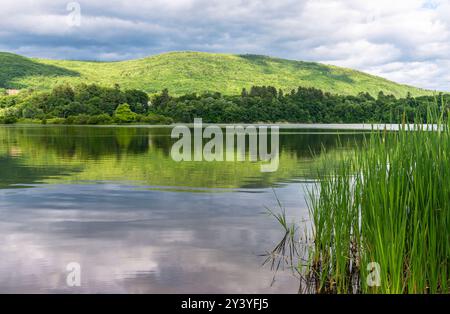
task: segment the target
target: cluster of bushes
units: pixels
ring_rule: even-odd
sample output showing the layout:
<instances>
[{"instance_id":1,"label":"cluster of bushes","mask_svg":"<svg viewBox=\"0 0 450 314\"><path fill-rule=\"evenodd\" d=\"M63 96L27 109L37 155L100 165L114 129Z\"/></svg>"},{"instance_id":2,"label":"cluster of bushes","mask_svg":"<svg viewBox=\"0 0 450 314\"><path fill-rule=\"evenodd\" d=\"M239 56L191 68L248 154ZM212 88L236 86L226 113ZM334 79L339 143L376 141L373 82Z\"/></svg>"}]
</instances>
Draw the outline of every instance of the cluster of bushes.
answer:
<instances>
[{"instance_id":1,"label":"cluster of bushes","mask_svg":"<svg viewBox=\"0 0 450 314\"><path fill-rule=\"evenodd\" d=\"M117 112L112 116L105 113L97 115L92 115L82 114L65 118L53 118L38 120L28 120L31 121L37 121L44 124L53 124L76 125L98 125L121 124L138 123L158 125L166 125L174 123L172 119L155 113L150 113L147 115L137 114L131 111L128 104L123 104L118 107ZM5 123L15 123L17 120L9 122L2 122Z\"/></svg>"},{"instance_id":2,"label":"cluster of bushes","mask_svg":"<svg viewBox=\"0 0 450 314\"><path fill-rule=\"evenodd\" d=\"M18 110L17 109L13 107L3 108L0 107L0 124L12 124L16 122L17 122L19 114Z\"/></svg>"},{"instance_id":3,"label":"cluster of bushes","mask_svg":"<svg viewBox=\"0 0 450 314\"><path fill-rule=\"evenodd\" d=\"M54 118L42 120L44 124L56 124L79 125L99 125L118 124L139 123L161 125L165 125L173 123L172 119L167 117L152 113L147 114L149 115L132 114L124 112L129 105L127 103L122 105L121 113L116 114L112 117L107 114L102 114L90 116L85 114L81 114L76 116L70 116L66 118Z\"/></svg>"},{"instance_id":4,"label":"cluster of bushes","mask_svg":"<svg viewBox=\"0 0 450 314\"><path fill-rule=\"evenodd\" d=\"M82 84L77 86L61 85L48 92L40 92L26 91L14 96L0 96L0 123L14 123L19 120L37 120L47 123L82 124L142 123L155 124L169 124L173 122L191 123L197 117L208 123L244 123L267 122L312 123L397 123L406 118L410 121L420 116L426 123L427 110L431 107L441 110L447 108L450 95L412 97L408 95L404 98L398 99L394 96L380 93L375 97L365 92L355 96L336 95L324 92L318 89L301 87L288 93L270 86L253 86L248 92L245 88L239 96L225 96L219 93L188 94L176 97L171 96L167 89L151 97L139 90L121 90L119 86L111 88Z\"/></svg>"}]
</instances>

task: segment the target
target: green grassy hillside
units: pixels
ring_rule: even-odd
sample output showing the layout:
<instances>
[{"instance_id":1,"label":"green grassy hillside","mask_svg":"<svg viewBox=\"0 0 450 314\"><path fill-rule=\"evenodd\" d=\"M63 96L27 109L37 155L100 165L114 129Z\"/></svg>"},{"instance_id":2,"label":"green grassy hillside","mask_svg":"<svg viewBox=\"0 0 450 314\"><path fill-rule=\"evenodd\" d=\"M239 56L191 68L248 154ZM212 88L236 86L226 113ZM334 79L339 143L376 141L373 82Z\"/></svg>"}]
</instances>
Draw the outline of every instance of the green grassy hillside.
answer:
<instances>
[{"instance_id":1,"label":"green grassy hillside","mask_svg":"<svg viewBox=\"0 0 450 314\"><path fill-rule=\"evenodd\" d=\"M409 92L413 95L424 95L432 92L396 83L374 76L348 69L316 63L295 61L252 55L237 55L190 52L173 52L141 59L119 62L93 62L32 59L8 53L0 53L0 88L25 88L48 89L62 82L77 83L96 83L107 86L118 84L125 88L136 88L151 93L167 88L173 94L177 95L194 92L217 91L227 94L237 94L245 87L256 85L270 85L288 91L299 86L313 87L337 94L356 94L360 92L368 92L375 95L380 91L402 97Z\"/></svg>"}]
</instances>

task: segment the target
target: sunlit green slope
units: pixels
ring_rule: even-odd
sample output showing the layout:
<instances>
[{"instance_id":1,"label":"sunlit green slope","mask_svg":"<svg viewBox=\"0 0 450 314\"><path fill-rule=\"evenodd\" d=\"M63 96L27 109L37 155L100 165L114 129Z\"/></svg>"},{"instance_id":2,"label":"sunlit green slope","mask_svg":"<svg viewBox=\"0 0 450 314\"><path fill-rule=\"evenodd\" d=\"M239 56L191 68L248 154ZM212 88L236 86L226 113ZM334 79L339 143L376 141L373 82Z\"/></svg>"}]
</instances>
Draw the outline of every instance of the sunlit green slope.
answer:
<instances>
[{"instance_id":1,"label":"sunlit green slope","mask_svg":"<svg viewBox=\"0 0 450 314\"><path fill-rule=\"evenodd\" d=\"M178 95L186 93L209 91L217 91L226 94L239 94L243 88L255 85L270 85L288 91L299 86L312 87L339 94L356 94L360 92L368 92L375 95L380 91L398 96L404 96L409 92L413 95L429 94L429 91L395 83L379 77L348 69L316 63L287 60L262 56L219 54L192 52L172 52L141 59L119 62L94 62L32 59L8 53L0 53L0 88L25 88L46 89L63 82L77 83L84 82L112 86L116 83L125 88L136 88L152 93L168 88L171 93Z\"/></svg>"}]
</instances>

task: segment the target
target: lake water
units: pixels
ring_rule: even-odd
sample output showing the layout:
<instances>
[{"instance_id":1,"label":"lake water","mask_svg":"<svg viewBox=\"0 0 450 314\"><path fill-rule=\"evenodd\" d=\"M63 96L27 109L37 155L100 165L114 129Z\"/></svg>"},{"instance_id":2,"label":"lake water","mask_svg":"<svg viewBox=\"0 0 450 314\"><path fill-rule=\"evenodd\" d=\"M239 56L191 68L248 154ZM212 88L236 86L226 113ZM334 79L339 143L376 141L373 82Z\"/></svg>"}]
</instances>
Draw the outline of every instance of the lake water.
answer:
<instances>
[{"instance_id":1,"label":"lake water","mask_svg":"<svg viewBox=\"0 0 450 314\"><path fill-rule=\"evenodd\" d=\"M275 192L285 208L291 222L309 218L304 191L314 180L315 166L322 157L322 147L326 147L327 155L334 156L338 136L349 150L363 138L362 127L344 126L339 132L333 127L308 126L284 127L280 130L280 166L276 173L261 173L258 162L174 162L169 153L174 140L170 138L171 127L74 127L37 126L0 126L0 293L285 293L296 293L299 287L297 279L287 270L275 273L267 266L262 266L265 256L283 238L283 231L274 218L269 216L266 208L279 212ZM66 268L71 261L81 265L81 287L69 287L66 282L69 272Z\"/></svg>"}]
</instances>

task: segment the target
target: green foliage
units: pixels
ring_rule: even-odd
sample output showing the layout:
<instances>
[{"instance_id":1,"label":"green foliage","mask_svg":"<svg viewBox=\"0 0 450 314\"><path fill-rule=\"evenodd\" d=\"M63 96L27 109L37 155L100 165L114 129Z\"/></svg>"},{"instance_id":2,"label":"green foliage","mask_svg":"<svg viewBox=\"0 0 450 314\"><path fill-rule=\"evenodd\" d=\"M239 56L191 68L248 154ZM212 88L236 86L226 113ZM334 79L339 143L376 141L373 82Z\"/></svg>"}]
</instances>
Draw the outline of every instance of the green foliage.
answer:
<instances>
[{"instance_id":1,"label":"green foliage","mask_svg":"<svg viewBox=\"0 0 450 314\"><path fill-rule=\"evenodd\" d=\"M146 116L140 116L139 118L139 122L143 122L146 123L153 125L169 125L173 123L173 119L170 118L162 115L153 113L150 113Z\"/></svg>"},{"instance_id":2,"label":"green foliage","mask_svg":"<svg viewBox=\"0 0 450 314\"><path fill-rule=\"evenodd\" d=\"M17 122L17 118L13 116L0 116L0 124L13 124Z\"/></svg>"},{"instance_id":3,"label":"green foliage","mask_svg":"<svg viewBox=\"0 0 450 314\"><path fill-rule=\"evenodd\" d=\"M91 118L89 115L83 114L82 114L75 116L71 116L66 119L65 120L65 124L84 125L90 124L88 123ZM50 123L52 121L47 121L47 123Z\"/></svg>"},{"instance_id":4,"label":"green foliage","mask_svg":"<svg viewBox=\"0 0 450 314\"><path fill-rule=\"evenodd\" d=\"M130 104L125 103L118 106L114 113L114 120L118 123L128 123L136 121L137 117L137 114L133 112L130 108Z\"/></svg>"},{"instance_id":5,"label":"green foliage","mask_svg":"<svg viewBox=\"0 0 450 314\"><path fill-rule=\"evenodd\" d=\"M111 88L83 84L75 86L65 84L57 86L49 92L23 92L15 96L0 96L0 108L9 109L7 122L24 119L38 119L67 118L68 124L104 124L112 121L105 116L113 117L116 123L128 123L139 122L157 124L180 122L190 123L199 116L207 123L249 123L262 122L319 123L393 123L400 122L403 115L410 119L413 115L422 116L422 122L426 122L426 107L434 107L440 109L448 107L450 95L428 96L400 98L380 92L376 99L368 93L361 93L355 96L349 95L345 96L332 94L313 88L300 87L286 94L272 86L252 86L249 92L243 90L240 95L228 96L217 92L200 94L192 93L176 97L170 95L167 89L152 96L150 102L148 95L138 90L123 90L118 86Z\"/></svg>"},{"instance_id":6,"label":"green foliage","mask_svg":"<svg viewBox=\"0 0 450 314\"><path fill-rule=\"evenodd\" d=\"M133 112L140 114L145 114L148 110L148 106L149 98L147 94L145 92L137 90L127 90L126 92L125 90L125 95L126 103L130 104L130 107Z\"/></svg>"},{"instance_id":7,"label":"green foliage","mask_svg":"<svg viewBox=\"0 0 450 314\"><path fill-rule=\"evenodd\" d=\"M29 121L37 119L42 120L46 119L48 123L56 123L60 124L67 117L67 124L104 124L113 122L111 117L114 113L116 109L125 99L129 99L133 103L130 106L133 112L145 115L148 113L148 95L138 90L127 90L123 91L117 86L110 88L100 87L94 84L90 85L83 84L75 86L66 84L56 86L49 92L39 92L31 91L23 92L15 96L0 96L0 108L8 109L13 107L14 111L8 111L8 118L1 121L11 123L19 118L20 122L24 119ZM10 117L12 114L15 118L15 120Z\"/></svg>"},{"instance_id":8,"label":"green foliage","mask_svg":"<svg viewBox=\"0 0 450 314\"><path fill-rule=\"evenodd\" d=\"M82 114L75 116L69 116L68 118L64 119L58 118L64 121L60 124L79 125L106 125L111 124L114 122L112 117L107 114L102 113L104 114L95 115L91 116L83 114ZM52 121L48 121L48 123L52 123Z\"/></svg>"},{"instance_id":9,"label":"green foliage","mask_svg":"<svg viewBox=\"0 0 450 314\"><path fill-rule=\"evenodd\" d=\"M51 119L41 120L46 122L41 124L67 124L67 123L66 119L62 118L52 118Z\"/></svg>"},{"instance_id":10,"label":"green foliage","mask_svg":"<svg viewBox=\"0 0 450 314\"><path fill-rule=\"evenodd\" d=\"M17 108L9 107L10 108L0 109L0 124L12 124L16 122L17 122L18 111Z\"/></svg>"},{"instance_id":11,"label":"green foliage","mask_svg":"<svg viewBox=\"0 0 450 314\"><path fill-rule=\"evenodd\" d=\"M330 93L346 95L356 95L361 92L367 92L376 97L379 91L399 97L405 97L408 92L413 96L432 94L428 91L399 84L377 77L349 69L315 63L295 61L252 55L237 55L190 52L174 52L141 59L121 62L94 62L30 59L7 53L0 53L0 87L17 88L30 88L47 91L64 82L76 85L83 83L113 87L119 83L123 88L141 90L147 93L155 93L166 88L177 96L192 92L203 93L207 91L217 91L226 95L239 95L245 86L249 91L252 86L270 85L287 92L300 86L317 88ZM126 98L118 103L128 102L132 107L133 102ZM112 114L113 110L107 113Z\"/></svg>"},{"instance_id":12,"label":"green foliage","mask_svg":"<svg viewBox=\"0 0 450 314\"><path fill-rule=\"evenodd\" d=\"M44 113L43 110L33 105L31 105L27 104L23 106L22 113L22 117L26 119L41 119L44 117Z\"/></svg>"},{"instance_id":13,"label":"green foliage","mask_svg":"<svg viewBox=\"0 0 450 314\"><path fill-rule=\"evenodd\" d=\"M152 103L155 108L161 109L165 109L167 105L168 105L172 98L170 97L169 92L167 88L163 89L163 90L161 94L158 94L154 96Z\"/></svg>"},{"instance_id":14,"label":"green foliage","mask_svg":"<svg viewBox=\"0 0 450 314\"><path fill-rule=\"evenodd\" d=\"M355 96L346 96L330 94L317 89L300 87L286 94L271 86L252 86L249 93L245 90L238 96L225 96L219 93L189 94L178 97L171 97L166 90L154 97L149 111L173 118L173 121L191 123L197 117L202 117L204 122L213 123L244 123L267 122L316 123L393 123L400 122L404 113L410 119L414 113L421 117L422 121L426 123L426 108L430 107L441 108L447 107L450 100L450 95L413 97L397 99L394 95L379 94L377 99L366 93L361 93Z\"/></svg>"},{"instance_id":15,"label":"green foliage","mask_svg":"<svg viewBox=\"0 0 450 314\"><path fill-rule=\"evenodd\" d=\"M114 122L112 117L107 114L103 113L104 114L95 115L90 117L88 121L88 124L95 125L106 125L111 124Z\"/></svg>"}]
</instances>

